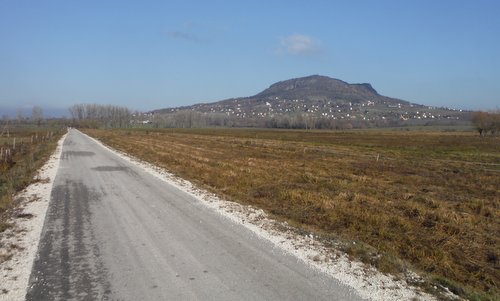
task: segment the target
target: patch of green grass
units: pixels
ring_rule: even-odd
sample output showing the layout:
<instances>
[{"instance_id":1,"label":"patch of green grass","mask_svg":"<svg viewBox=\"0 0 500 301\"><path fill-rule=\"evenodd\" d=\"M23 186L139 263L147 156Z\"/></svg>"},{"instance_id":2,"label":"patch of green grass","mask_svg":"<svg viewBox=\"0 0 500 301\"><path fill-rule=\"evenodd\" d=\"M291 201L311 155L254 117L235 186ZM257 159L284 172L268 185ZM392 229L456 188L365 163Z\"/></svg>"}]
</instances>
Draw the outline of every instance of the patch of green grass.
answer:
<instances>
[{"instance_id":1,"label":"patch of green grass","mask_svg":"<svg viewBox=\"0 0 500 301\"><path fill-rule=\"evenodd\" d=\"M8 223L4 221L0 221L0 233L4 231L9 228L10 228L11 225Z\"/></svg>"}]
</instances>

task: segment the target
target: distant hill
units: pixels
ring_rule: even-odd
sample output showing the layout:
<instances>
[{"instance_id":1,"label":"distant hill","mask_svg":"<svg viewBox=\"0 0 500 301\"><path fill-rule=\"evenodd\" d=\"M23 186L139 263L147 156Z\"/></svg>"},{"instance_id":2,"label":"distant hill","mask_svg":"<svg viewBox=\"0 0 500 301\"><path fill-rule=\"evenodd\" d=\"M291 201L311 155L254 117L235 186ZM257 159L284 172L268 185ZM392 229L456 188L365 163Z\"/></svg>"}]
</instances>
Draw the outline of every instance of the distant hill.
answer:
<instances>
[{"instance_id":1,"label":"distant hill","mask_svg":"<svg viewBox=\"0 0 500 301\"><path fill-rule=\"evenodd\" d=\"M403 100L380 95L369 83L350 84L341 80L319 75L312 75L278 82L254 96L228 99L211 103L203 103L182 107L161 109L150 112L154 114L170 114L178 112L191 111L206 114L223 114L237 120L280 118L287 117L306 116L312 118L319 118L337 120L367 121L408 120L443 120L452 119L457 120L469 118L463 112L445 108L435 108L413 103ZM245 125L245 121L236 123Z\"/></svg>"},{"instance_id":2,"label":"distant hill","mask_svg":"<svg viewBox=\"0 0 500 301\"><path fill-rule=\"evenodd\" d=\"M386 97L379 95L375 89L368 83L358 84L350 84L340 80L318 75L311 76L287 80L273 84L267 89L256 95L250 98L263 100L264 99L272 100L277 99L299 99L312 102L321 101L331 101L336 105L340 105L348 103L361 103L369 100L379 102L398 103L403 101Z\"/></svg>"}]
</instances>

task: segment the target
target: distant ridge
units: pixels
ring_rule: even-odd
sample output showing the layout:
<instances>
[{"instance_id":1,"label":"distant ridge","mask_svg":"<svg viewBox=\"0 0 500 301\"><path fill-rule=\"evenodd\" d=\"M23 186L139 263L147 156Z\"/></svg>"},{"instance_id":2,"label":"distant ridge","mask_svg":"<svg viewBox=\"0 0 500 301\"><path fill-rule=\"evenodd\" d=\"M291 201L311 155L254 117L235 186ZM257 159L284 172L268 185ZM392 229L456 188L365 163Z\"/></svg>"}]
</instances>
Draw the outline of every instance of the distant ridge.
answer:
<instances>
[{"instance_id":1,"label":"distant ridge","mask_svg":"<svg viewBox=\"0 0 500 301\"><path fill-rule=\"evenodd\" d=\"M183 107L159 109L151 112L153 114L169 114L187 111L209 114L222 114L236 120L244 120L233 122L240 125L250 124L244 121L263 119L293 117L321 118L322 119L352 121L356 123L376 123L394 120L398 121L419 120L464 119L464 114L452 109L431 107L381 95L368 83L359 83L351 84L341 80L320 75L312 75L304 77L295 78L278 82L271 85L266 89L254 96L228 99L210 103L202 103Z\"/></svg>"},{"instance_id":2,"label":"distant ridge","mask_svg":"<svg viewBox=\"0 0 500 301\"><path fill-rule=\"evenodd\" d=\"M353 102L357 103L369 100L378 99L382 97L381 101L401 102L401 100L393 99L379 95L375 89L368 83L356 84L350 84L341 80L319 75L314 75L305 77L290 79L273 84L269 88L251 98L273 98L278 97L284 99L302 99L311 101L324 100L333 100L337 103L341 102Z\"/></svg>"},{"instance_id":3,"label":"distant ridge","mask_svg":"<svg viewBox=\"0 0 500 301\"><path fill-rule=\"evenodd\" d=\"M202 112L213 112L215 108L225 107L230 103L237 101L240 105L244 105L248 109L253 106L257 109L264 102L268 102L272 106L277 100L286 101L294 101L306 104L313 105L319 102L328 102L332 106L343 106L347 104L358 104L370 102L376 104L393 104L410 105L410 103L403 100L382 96L368 83L350 84L341 80L319 75L312 75L306 77L296 78L278 82L273 84L268 88L254 96L228 99L211 103L204 103L178 108L181 109L192 109ZM171 109L161 109L154 112L162 113L173 110Z\"/></svg>"}]
</instances>

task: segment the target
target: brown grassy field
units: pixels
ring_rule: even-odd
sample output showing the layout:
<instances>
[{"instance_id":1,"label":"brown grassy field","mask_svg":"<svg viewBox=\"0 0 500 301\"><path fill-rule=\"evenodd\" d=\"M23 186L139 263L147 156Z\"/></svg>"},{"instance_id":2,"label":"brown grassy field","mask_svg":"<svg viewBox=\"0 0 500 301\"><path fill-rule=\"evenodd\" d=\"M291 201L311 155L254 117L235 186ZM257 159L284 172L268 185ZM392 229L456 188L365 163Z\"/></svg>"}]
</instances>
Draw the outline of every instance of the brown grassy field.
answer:
<instances>
[{"instance_id":1,"label":"brown grassy field","mask_svg":"<svg viewBox=\"0 0 500 301\"><path fill-rule=\"evenodd\" d=\"M31 183L35 181L34 177L37 171L46 161L57 146L57 142L65 131L61 126L10 125L10 126L2 126L0 138L0 232L4 230L8 226L7 219L7 210L15 205L13 201L13 196Z\"/></svg>"},{"instance_id":2,"label":"brown grassy field","mask_svg":"<svg viewBox=\"0 0 500 301\"><path fill-rule=\"evenodd\" d=\"M206 129L202 130L85 130L91 135L116 148L163 167L210 190L231 200L260 207L275 216L308 231L314 231L326 239L339 239L358 243L345 243L345 250L354 256L374 265L382 271L398 274L408 267L424 274L430 282L446 285L453 291L474 300L495 300L499 297L500 265L500 138L482 138L472 133L463 133L383 131L352 131L344 132Z\"/></svg>"}]
</instances>

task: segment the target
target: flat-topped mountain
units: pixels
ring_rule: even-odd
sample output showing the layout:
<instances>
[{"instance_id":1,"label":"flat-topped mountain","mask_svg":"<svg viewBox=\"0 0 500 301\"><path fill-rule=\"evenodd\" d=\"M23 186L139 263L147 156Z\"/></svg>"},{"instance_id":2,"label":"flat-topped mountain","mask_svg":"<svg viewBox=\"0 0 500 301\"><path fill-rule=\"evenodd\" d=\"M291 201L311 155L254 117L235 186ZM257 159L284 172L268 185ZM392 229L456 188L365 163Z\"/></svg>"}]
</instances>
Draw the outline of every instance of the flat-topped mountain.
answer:
<instances>
[{"instance_id":1,"label":"flat-topped mountain","mask_svg":"<svg viewBox=\"0 0 500 301\"><path fill-rule=\"evenodd\" d=\"M368 83L356 84L350 84L340 80L318 75L298 78L279 82L272 85L267 89L256 95L250 98L261 99L299 99L311 101L332 101L338 104L350 102L355 103L360 103L369 100L376 101L401 102L403 101L385 97L379 95L375 89Z\"/></svg>"}]
</instances>

